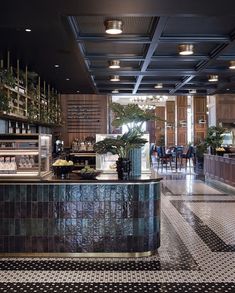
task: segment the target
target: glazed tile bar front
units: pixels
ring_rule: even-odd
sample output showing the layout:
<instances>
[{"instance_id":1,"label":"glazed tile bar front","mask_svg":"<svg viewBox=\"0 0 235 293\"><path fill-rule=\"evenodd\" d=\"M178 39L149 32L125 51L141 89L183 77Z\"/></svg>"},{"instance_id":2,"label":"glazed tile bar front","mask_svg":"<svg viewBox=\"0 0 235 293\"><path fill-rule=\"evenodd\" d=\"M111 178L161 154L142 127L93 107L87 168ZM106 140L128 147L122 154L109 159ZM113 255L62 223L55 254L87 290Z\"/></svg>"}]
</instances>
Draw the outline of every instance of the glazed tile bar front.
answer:
<instances>
[{"instance_id":1,"label":"glazed tile bar front","mask_svg":"<svg viewBox=\"0 0 235 293\"><path fill-rule=\"evenodd\" d=\"M71 256L126 256L143 256L153 254L160 245L160 179L151 179L147 180L132 180L128 181L108 180L78 181L47 180L21 181L9 182L5 181L0 182L0 250L1 256L25 255L38 256L60 256L64 255Z\"/></svg>"}]
</instances>

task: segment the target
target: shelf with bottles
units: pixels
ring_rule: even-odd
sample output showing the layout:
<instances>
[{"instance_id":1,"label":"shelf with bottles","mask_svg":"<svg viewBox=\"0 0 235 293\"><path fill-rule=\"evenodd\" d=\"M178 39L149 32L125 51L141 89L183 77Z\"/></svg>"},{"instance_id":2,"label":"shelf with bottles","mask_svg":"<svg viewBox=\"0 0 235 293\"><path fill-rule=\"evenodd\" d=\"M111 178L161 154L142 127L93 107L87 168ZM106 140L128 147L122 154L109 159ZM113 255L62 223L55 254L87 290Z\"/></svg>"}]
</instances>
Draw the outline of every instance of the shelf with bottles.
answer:
<instances>
[{"instance_id":1,"label":"shelf with bottles","mask_svg":"<svg viewBox=\"0 0 235 293\"><path fill-rule=\"evenodd\" d=\"M30 134L31 132L30 124L26 123L27 122L15 121L9 120L8 123L8 133L11 134L15 133L16 134L21 134L19 133L26 134Z\"/></svg>"},{"instance_id":2,"label":"shelf with bottles","mask_svg":"<svg viewBox=\"0 0 235 293\"><path fill-rule=\"evenodd\" d=\"M26 177L35 177L40 178L45 176L50 173L51 164L52 160L51 149L51 135L46 134L42 135L36 134L0 134L0 179L1 176L13 178Z\"/></svg>"}]
</instances>

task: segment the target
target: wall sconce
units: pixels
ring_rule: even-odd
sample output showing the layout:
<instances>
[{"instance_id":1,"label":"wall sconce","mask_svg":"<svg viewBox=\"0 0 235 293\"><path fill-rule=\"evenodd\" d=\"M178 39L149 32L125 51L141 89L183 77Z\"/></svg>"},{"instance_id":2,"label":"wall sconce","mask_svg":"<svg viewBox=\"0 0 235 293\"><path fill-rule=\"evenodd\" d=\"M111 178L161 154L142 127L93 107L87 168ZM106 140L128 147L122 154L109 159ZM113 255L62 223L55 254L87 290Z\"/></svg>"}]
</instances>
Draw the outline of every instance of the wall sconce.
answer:
<instances>
[{"instance_id":1,"label":"wall sconce","mask_svg":"<svg viewBox=\"0 0 235 293\"><path fill-rule=\"evenodd\" d=\"M217 82L218 80L218 75L209 75L208 80L210 82Z\"/></svg>"},{"instance_id":2,"label":"wall sconce","mask_svg":"<svg viewBox=\"0 0 235 293\"><path fill-rule=\"evenodd\" d=\"M206 124L206 120L204 119L199 119L198 123L201 124Z\"/></svg>"},{"instance_id":3,"label":"wall sconce","mask_svg":"<svg viewBox=\"0 0 235 293\"><path fill-rule=\"evenodd\" d=\"M105 30L107 34L121 34L122 32L122 21L120 20L107 20L104 22L105 28Z\"/></svg>"},{"instance_id":4,"label":"wall sconce","mask_svg":"<svg viewBox=\"0 0 235 293\"><path fill-rule=\"evenodd\" d=\"M117 69L120 68L120 61L118 60L111 60L109 63L109 68L113 69Z\"/></svg>"},{"instance_id":5,"label":"wall sconce","mask_svg":"<svg viewBox=\"0 0 235 293\"><path fill-rule=\"evenodd\" d=\"M181 55L188 56L186 55L191 55L195 52L193 50L194 46L191 44L182 44L178 46L179 54Z\"/></svg>"},{"instance_id":6,"label":"wall sconce","mask_svg":"<svg viewBox=\"0 0 235 293\"><path fill-rule=\"evenodd\" d=\"M110 81L115 82L121 81L120 80L119 75L114 75L110 77Z\"/></svg>"},{"instance_id":7,"label":"wall sconce","mask_svg":"<svg viewBox=\"0 0 235 293\"><path fill-rule=\"evenodd\" d=\"M173 125L170 123L168 123L166 126L166 128L171 128L169 129L173 128Z\"/></svg>"},{"instance_id":8,"label":"wall sconce","mask_svg":"<svg viewBox=\"0 0 235 293\"><path fill-rule=\"evenodd\" d=\"M235 69L235 61L230 61L230 64L229 69Z\"/></svg>"},{"instance_id":9,"label":"wall sconce","mask_svg":"<svg viewBox=\"0 0 235 293\"><path fill-rule=\"evenodd\" d=\"M163 88L163 84L161 83L157 83L154 87L155 89L159 89Z\"/></svg>"}]
</instances>

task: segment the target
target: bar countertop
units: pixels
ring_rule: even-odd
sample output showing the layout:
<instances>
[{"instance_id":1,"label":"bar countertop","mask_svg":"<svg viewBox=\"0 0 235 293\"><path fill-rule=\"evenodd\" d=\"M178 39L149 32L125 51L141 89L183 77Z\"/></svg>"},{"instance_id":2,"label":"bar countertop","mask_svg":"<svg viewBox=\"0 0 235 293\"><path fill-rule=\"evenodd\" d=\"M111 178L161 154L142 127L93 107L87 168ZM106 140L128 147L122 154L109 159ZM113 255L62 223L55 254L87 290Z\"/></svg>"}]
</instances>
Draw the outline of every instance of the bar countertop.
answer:
<instances>
[{"instance_id":1,"label":"bar countertop","mask_svg":"<svg viewBox=\"0 0 235 293\"><path fill-rule=\"evenodd\" d=\"M137 177L131 177L127 180L119 180L116 174L102 174L98 176L94 179L92 180L82 179L79 175L79 174L70 173L68 179L65 179L57 178L52 173L45 177L41 178L32 178L20 177L22 178L0 176L0 184L5 183L58 183L67 184L71 183L86 184L112 183L116 184L133 183L137 183L158 182L162 180L162 177L160 177L154 172L150 173L152 174L142 174L141 176Z\"/></svg>"}]
</instances>

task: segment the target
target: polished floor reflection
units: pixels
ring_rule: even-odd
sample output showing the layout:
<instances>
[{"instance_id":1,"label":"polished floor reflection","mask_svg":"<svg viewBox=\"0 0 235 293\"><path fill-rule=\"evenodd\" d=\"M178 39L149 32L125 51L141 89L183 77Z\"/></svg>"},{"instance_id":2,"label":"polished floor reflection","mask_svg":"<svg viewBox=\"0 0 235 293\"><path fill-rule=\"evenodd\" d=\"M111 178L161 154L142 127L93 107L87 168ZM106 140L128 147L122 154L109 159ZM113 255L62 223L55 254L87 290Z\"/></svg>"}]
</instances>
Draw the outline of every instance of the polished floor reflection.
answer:
<instances>
[{"instance_id":1,"label":"polished floor reflection","mask_svg":"<svg viewBox=\"0 0 235 293\"><path fill-rule=\"evenodd\" d=\"M0 292L83 292L87 293L94 292L119 292L123 293L132 292L192 292L209 292L213 293L220 292L235 292L235 195L207 184L197 176L187 171L163 173L162 193L161 246L157 255L148 258L132 259L25 259L0 259Z\"/></svg>"}]
</instances>

